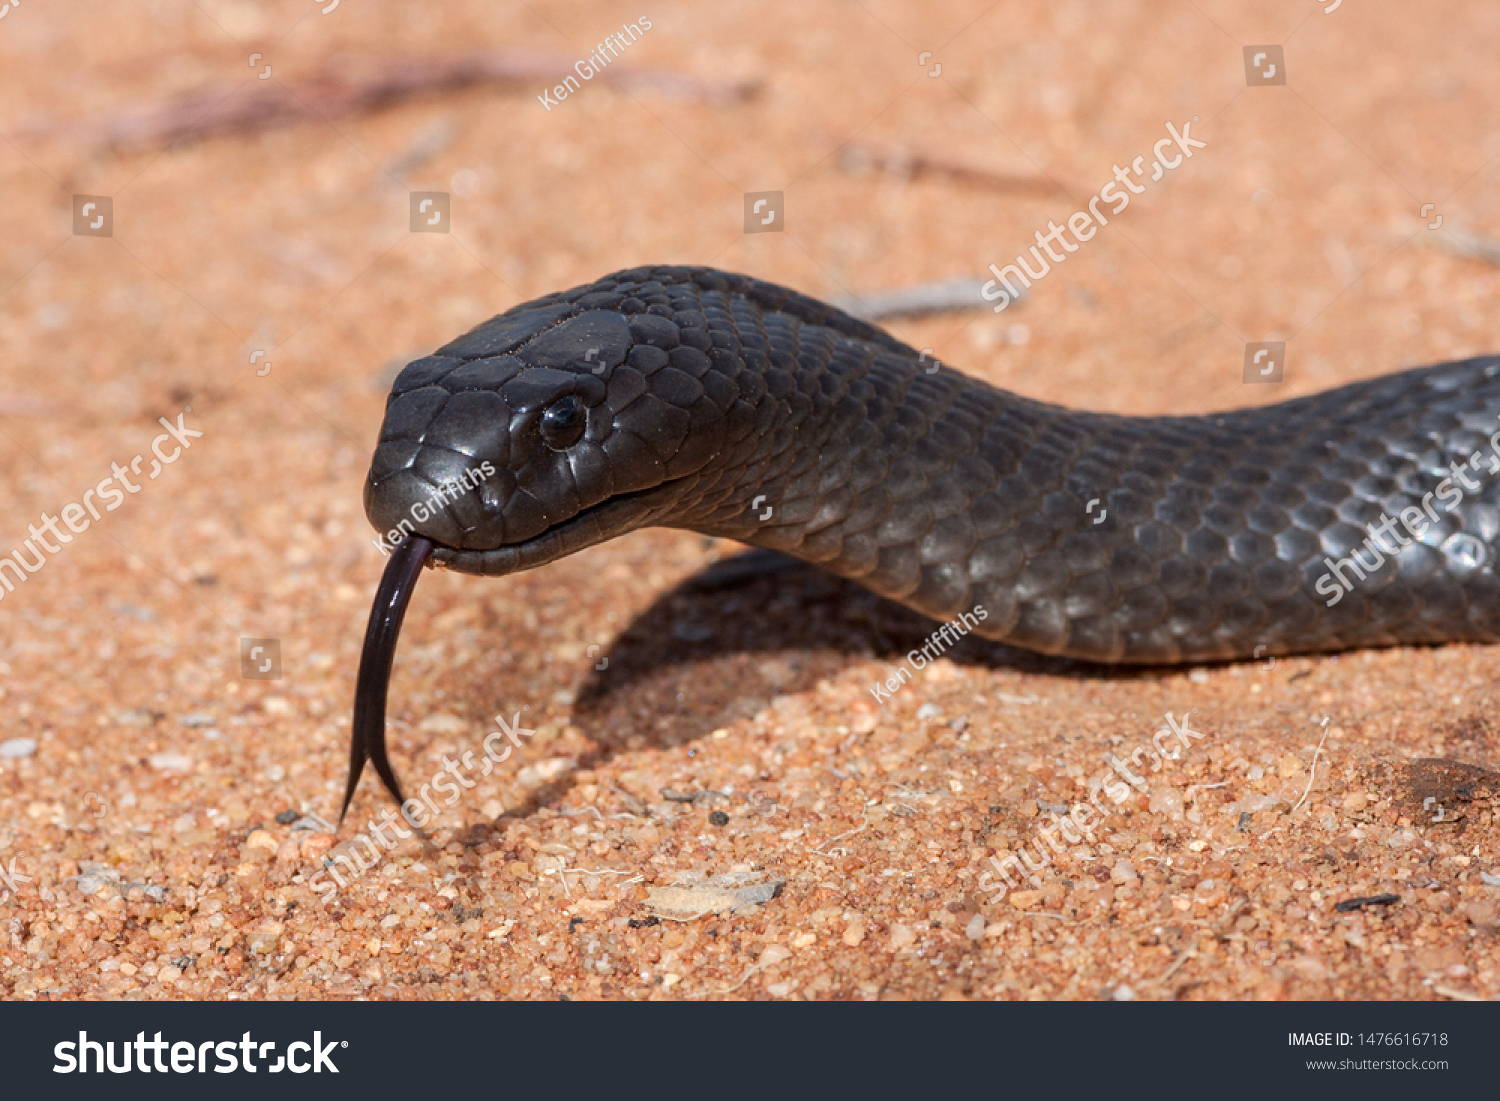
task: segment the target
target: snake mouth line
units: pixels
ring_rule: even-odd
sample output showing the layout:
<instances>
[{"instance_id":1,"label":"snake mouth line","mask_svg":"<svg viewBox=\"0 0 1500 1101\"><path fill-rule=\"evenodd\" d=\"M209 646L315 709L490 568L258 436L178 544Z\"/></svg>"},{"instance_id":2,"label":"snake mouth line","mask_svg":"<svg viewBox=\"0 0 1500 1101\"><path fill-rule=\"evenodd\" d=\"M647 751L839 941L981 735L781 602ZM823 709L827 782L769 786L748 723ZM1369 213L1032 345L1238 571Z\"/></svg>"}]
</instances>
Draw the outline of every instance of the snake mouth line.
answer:
<instances>
[{"instance_id":1,"label":"snake mouth line","mask_svg":"<svg viewBox=\"0 0 1500 1101\"><path fill-rule=\"evenodd\" d=\"M487 576L498 576L535 568L634 529L652 524L661 504L668 502L677 494L676 483L670 481L657 486L612 497L588 507L526 540L483 550L458 548L432 541L431 561L434 566L464 573Z\"/></svg>"}]
</instances>

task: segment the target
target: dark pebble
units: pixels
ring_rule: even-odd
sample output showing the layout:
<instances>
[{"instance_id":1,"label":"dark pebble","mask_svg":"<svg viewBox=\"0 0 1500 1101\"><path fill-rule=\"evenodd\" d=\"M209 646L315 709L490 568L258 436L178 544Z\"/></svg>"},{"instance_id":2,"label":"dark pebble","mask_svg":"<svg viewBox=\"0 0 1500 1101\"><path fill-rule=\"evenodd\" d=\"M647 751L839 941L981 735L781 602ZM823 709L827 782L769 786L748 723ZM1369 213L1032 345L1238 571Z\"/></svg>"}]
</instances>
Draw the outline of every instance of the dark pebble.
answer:
<instances>
[{"instance_id":1,"label":"dark pebble","mask_svg":"<svg viewBox=\"0 0 1500 1101\"><path fill-rule=\"evenodd\" d=\"M715 826L726 826L729 822L729 817L724 811L712 811L709 816L709 822Z\"/></svg>"},{"instance_id":2,"label":"dark pebble","mask_svg":"<svg viewBox=\"0 0 1500 1101\"><path fill-rule=\"evenodd\" d=\"M279 824L284 825L290 825L299 819L300 813L296 810L292 809L288 809L278 813L275 817L275 821Z\"/></svg>"}]
</instances>

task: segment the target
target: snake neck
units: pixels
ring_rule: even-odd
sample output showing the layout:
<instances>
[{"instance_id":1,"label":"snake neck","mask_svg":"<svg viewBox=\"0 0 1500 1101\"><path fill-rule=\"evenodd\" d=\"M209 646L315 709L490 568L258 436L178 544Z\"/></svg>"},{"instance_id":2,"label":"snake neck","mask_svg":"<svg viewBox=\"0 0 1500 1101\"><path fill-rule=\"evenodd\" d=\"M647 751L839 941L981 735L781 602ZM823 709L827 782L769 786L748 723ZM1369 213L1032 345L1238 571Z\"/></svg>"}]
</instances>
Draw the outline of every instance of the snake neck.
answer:
<instances>
[{"instance_id":1,"label":"snake neck","mask_svg":"<svg viewBox=\"0 0 1500 1101\"><path fill-rule=\"evenodd\" d=\"M878 344L810 325L786 325L778 314L769 328L767 355L741 355L746 366L736 379L743 397L725 418L723 445L710 466L659 491L651 521L787 553L941 619L970 610L968 563L986 531L1011 530L1060 490L1069 500L1053 502L1062 513L1073 505L1062 474L1097 424L1116 419L1072 412L978 383L886 337Z\"/></svg>"}]
</instances>

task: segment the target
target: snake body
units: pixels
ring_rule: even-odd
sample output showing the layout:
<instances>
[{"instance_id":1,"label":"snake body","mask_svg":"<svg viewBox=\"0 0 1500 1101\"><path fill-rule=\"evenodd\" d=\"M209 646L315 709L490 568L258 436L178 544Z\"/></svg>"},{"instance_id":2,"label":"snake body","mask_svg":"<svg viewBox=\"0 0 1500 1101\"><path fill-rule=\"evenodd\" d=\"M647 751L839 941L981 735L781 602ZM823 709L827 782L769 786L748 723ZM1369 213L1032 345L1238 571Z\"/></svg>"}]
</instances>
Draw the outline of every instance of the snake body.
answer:
<instances>
[{"instance_id":1,"label":"snake body","mask_svg":"<svg viewBox=\"0 0 1500 1101\"><path fill-rule=\"evenodd\" d=\"M473 574L500 575L531 568L643 526L673 526L792 554L941 621L959 617L978 635L1044 653L1107 663L1177 663L1382 645L1500 639L1500 584L1494 572L1500 516L1500 357L1476 358L1406 371L1279 404L1213 415L1135 417L1076 411L1011 394L931 360L878 328L785 287L702 267L640 267L518 306L404 368L395 382L364 494L367 514L378 530L406 537L386 574L403 576L372 616L351 756L351 793L364 753L385 773L383 711L393 595L402 610L421 562Z\"/></svg>"}]
</instances>

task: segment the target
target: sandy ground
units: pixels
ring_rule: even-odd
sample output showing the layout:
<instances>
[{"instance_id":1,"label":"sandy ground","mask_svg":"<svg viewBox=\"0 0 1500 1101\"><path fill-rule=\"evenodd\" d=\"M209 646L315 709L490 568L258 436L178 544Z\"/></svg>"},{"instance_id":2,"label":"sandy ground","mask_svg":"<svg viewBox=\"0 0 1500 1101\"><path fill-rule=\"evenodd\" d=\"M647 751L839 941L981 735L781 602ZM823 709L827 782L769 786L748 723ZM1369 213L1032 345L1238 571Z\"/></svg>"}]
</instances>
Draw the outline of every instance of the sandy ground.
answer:
<instances>
[{"instance_id":1,"label":"sandy ground","mask_svg":"<svg viewBox=\"0 0 1500 1101\"><path fill-rule=\"evenodd\" d=\"M529 574L496 580L427 574L409 614L392 689L391 748L414 789L518 712L531 735L489 776L469 775L426 847L413 837L332 887L323 861L375 851L350 838L387 805L370 778L338 838L312 820L337 816L359 642L382 560L361 511L360 489L393 367L522 300L643 262L714 263L829 296L983 273L1010 259L1176 126L1205 142L1011 308L893 324L897 335L976 375L1035 397L1125 412L1205 411L1290 397L1409 365L1500 350L1496 267L1452 250L1452 229L1500 237L1500 73L1493 64L1500 9L1485 0L1437 0L1415 21L1400 6L1291 0L826 4L402 4L155 0L27 3L0 20L0 468L0 551L142 455L132 492L0 599L0 996L19 998L1492 998L1500 994L1495 650L1457 645L1189 669L1097 670L967 641L881 705L869 691L933 625L816 571L697 577L740 548L682 532L645 531ZM615 27L643 16L652 23L622 63L760 86L748 102L705 102L594 82L548 111L540 80L435 94L358 114L174 144L108 148L72 124L210 88L237 102L312 80L324 67L501 47L583 57ZM1141 787L1086 836L1062 837L1035 882L993 893L992 859L1037 848L1056 811L1087 796L1089 780L1135 754ZM945 175L850 167L848 145L882 145L1055 185L1052 195ZM451 193L451 234L409 233L408 190ZM1242 384L1245 343L1287 341L1283 383ZM783 191L785 232L743 234L743 194ZM1287 85L1247 87L1243 46L1282 43ZM1155 772L1147 751L1169 711L1203 736ZM112 197L111 238L72 234L73 194ZM279 680L243 677L241 639L279 640ZM152 443L177 415L201 435L151 478Z\"/></svg>"}]
</instances>

